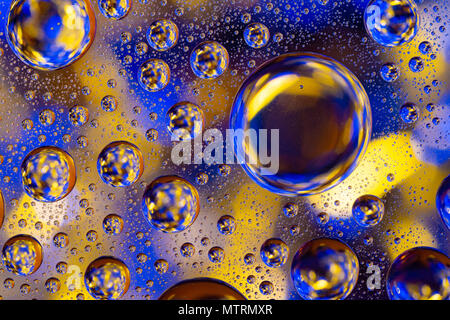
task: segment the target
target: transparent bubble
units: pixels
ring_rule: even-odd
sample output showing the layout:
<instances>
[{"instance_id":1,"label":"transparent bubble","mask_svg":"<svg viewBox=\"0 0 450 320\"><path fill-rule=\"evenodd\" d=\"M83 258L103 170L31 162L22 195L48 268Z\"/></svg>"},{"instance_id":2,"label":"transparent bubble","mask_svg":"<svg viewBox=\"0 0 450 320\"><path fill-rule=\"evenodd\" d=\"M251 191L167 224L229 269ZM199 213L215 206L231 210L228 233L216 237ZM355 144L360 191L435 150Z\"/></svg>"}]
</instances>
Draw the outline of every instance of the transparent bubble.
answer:
<instances>
[{"instance_id":1,"label":"transparent bubble","mask_svg":"<svg viewBox=\"0 0 450 320\"><path fill-rule=\"evenodd\" d=\"M423 70L424 68L424 64L423 60L419 57L412 57L414 58L410 59L409 64L410 70L413 72L419 72Z\"/></svg>"},{"instance_id":2,"label":"transparent bubble","mask_svg":"<svg viewBox=\"0 0 450 320\"><path fill-rule=\"evenodd\" d=\"M289 249L287 245L282 240L273 238L274 239L269 239L264 242L260 249L260 253L262 261L268 266L273 268L280 267L286 263L289 256Z\"/></svg>"},{"instance_id":3,"label":"transparent bubble","mask_svg":"<svg viewBox=\"0 0 450 320\"><path fill-rule=\"evenodd\" d=\"M208 79L216 78L223 74L227 68L229 63L229 58L227 50L222 45L217 42L213 41L207 41L198 45L194 49L191 54L190 59L190 64L193 71L195 75L201 78Z\"/></svg>"},{"instance_id":4,"label":"transparent bubble","mask_svg":"<svg viewBox=\"0 0 450 320\"><path fill-rule=\"evenodd\" d=\"M220 247L214 247L210 249L208 253L209 260L214 263L222 263L225 257L225 251Z\"/></svg>"},{"instance_id":5,"label":"transparent bubble","mask_svg":"<svg viewBox=\"0 0 450 320\"><path fill-rule=\"evenodd\" d=\"M163 60L157 59L149 59L140 66L138 72L138 80L141 87L147 91L151 92L155 92L164 89L170 81L170 71L169 67Z\"/></svg>"},{"instance_id":6,"label":"transparent bubble","mask_svg":"<svg viewBox=\"0 0 450 320\"><path fill-rule=\"evenodd\" d=\"M437 192L436 197L436 206L439 213L443 221L449 230L450 228L450 176L449 174L442 182Z\"/></svg>"},{"instance_id":7,"label":"transparent bubble","mask_svg":"<svg viewBox=\"0 0 450 320\"><path fill-rule=\"evenodd\" d=\"M55 293L59 291L61 286L61 283L59 279L55 278L52 277L52 278L47 279L45 283L45 287L48 293Z\"/></svg>"},{"instance_id":8,"label":"transparent bubble","mask_svg":"<svg viewBox=\"0 0 450 320\"><path fill-rule=\"evenodd\" d=\"M400 71L396 65L392 63L387 63L383 65L380 70L380 75L383 80L387 82L392 82L396 80L397 80L400 75Z\"/></svg>"},{"instance_id":9,"label":"transparent bubble","mask_svg":"<svg viewBox=\"0 0 450 320\"><path fill-rule=\"evenodd\" d=\"M198 173L196 177L196 182L200 185L204 185L208 182L209 178L209 176L205 173Z\"/></svg>"},{"instance_id":10,"label":"transparent bubble","mask_svg":"<svg viewBox=\"0 0 450 320\"><path fill-rule=\"evenodd\" d=\"M371 0L366 8L364 15L364 20L366 29L370 36L379 44L390 47L397 46L410 42L418 32L419 26L419 17L417 7L413 0Z\"/></svg>"},{"instance_id":11,"label":"transparent bubble","mask_svg":"<svg viewBox=\"0 0 450 320\"><path fill-rule=\"evenodd\" d=\"M106 183L114 187L126 187L135 183L141 176L144 170L143 160L142 155L138 147L128 142L122 141L117 141L109 144L102 150L98 157L97 164L97 170L102 180Z\"/></svg>"},{"instance_id":12,"label":"transparent bubble","mask_svg":"<svg viewBox=\"0 0 450 320\"><path fill-rule=\"evenodd\" d=\"M203 123L204 119L202 110L194 104L189 102L181 102L174 105L167 111L166 118L167 124L167 128L172 135L172 139L177 141L182 140L187 140L192 139L197 136L202 132Z\"/></svg>"},{"instance_id":13,"label":"transparent bubble","mask_svg":"<svg viewBox=\"0 0 450 320\"><path fill-rule=\"evenodd\" d=\"M382 219L384 215L384 205L382 201L378 197L371 195L363 195L356 200L353 205L352 210L352 214L354 219L360 226L365 227L369 227L377 225Z\"/></svg>"},{"instance_id":14,"label":"transparent bubble","mask_svg":"<svg viewBox=\"0 0 450 320\"><path fill-rule=\"evenodd\" d=\"M114 20L119 20L123 18L127 15L130 10L131 6L131 0L98 0L98 6L100 11L106 18Z\"/></svg>"},{"instance_id":15,"label":"transparent bubble","mask_svg":"<svg viewBox=\"0 0 450 320\"><path fill-rule=\"evenodd\" d=\"M95 36L96 22L94 12L89 1L77 0L60 0L56 1L40 0L14 0L11 5L7 25L7 39L13 52L25 63L32 67L43 70L53 70L65 67L78 59L88 50Z\"/></svg>"},{"instance_id":16,"label":"transparent bubble","mask_svg":"<svg viewBox=\"0 0 450 320\"><path fill-rule=\"evenodd\" d=\"M209 278L200 278L196 279L184 280L171 287L162 294L159 298L159 300L247 300L239 291L222 281Z\"/></svg>"},{"instance_id":17,"label":"transparent bubble","mask_svg":"<svg viewBox=\"0 0 450 320\"><path fill-rule=\"evenodd\" d=\"M69 109L69 120L71 124L78 127L81 126L87 122L89 118L89 112L87 108L77 105L79 106L73 106L73 107Z\"/></svg>"},{"instance_id":18,"label":"transparent bubble","mask_svg":"<svg viewBox=\"0 0 450 320\"><path fill-rule=\"evenodd\" d=\"M218 220L217 225L219 232L224 235L229 235L233 234L236 229L235 218L229 215L224 215Z\"/></svg>"},{"instance_id":19,"label":"transparent bubble","mask_svg":"<svg viewBox=\"0 0 450 320\"><path fill-rule=\"evenodd\" d=\"M417 247L408 250L399 255L392 264L388 272L387 281L387 291L388 295L391 300L448 300L450 297L450 259L444 254L433 248Z\"/></svg>"},{"instance_id":20,"label":"transparent bubble","mask_svg":"<svg viewBox=\"0 0 450 320\"><path fill-rule=\"evenodd\" d=\"M157 273L162 274L163 274L167 272L169 267L169 263L165 260L163 259L159 259L155 261L154 266Z\"/></svg>"},{"instance_id":21,"label":"transparent bubble","mask_svg":"<svg viewBox=\"0 0 450 320\"><path fill-rule=\"evenodd\" d=\"M158 51L165 51L170 49L175 46L178 40L179 34L178 28L176 24L170 20L166 19L162 19L153 22L150 26L147 31L146 37L149 44L152 48Z\"/></svg>"},{"instance_id":22,"label":"transparent bubble","mask_svg":"<svg viewBox=\"0 0 450 320\"><path fill-rule=\"evenodd\" d=\"M415 104L411 103L405 103L400 109L399 113L402 120L406 123L412 123L416 122L419 118L419 110Z\"/></svg>"},{"instance_id":23,"label":"transparent bubble","mask_svg":"<svg viewBox=\"0 0 450 320\"><path fill-rule=\"evenodd\" d=\"M261 48L267 45L268 42L270 38L270 33L268 28L264 25L260 23L252 23L245 28L244 33L244 39L247 45L253 48Z\"/></svg>"},{"instance_id":24,"label":"transparent bubble","mask_svg":"<svg viewBox=\"0 0 450 320\"><path fill-rule=\"evenodd\" d=\"M98 236L97 232L95 230L91 230L86 233L86 237L87 241L91 242L95 242L97 240Z\"/></svg>"},{"instance_id":25,"label":"transparent bubble","mask_svg":"<svg viewBox=\"0 0 450 320\"><path fill-rule=\"evenodd\" d=\"M320 238L308 242L299 249L294 257L291 268L291 276L295 287L300 296L306 300L330 300L345 299L353 290L357 282L359 271L359 263L357 257L349 247L340 241L332 239Z\"/></svg>"},{"instance_id":26,"label":"transparent bubble","mask_svg":"<svg viewBox=\"0 0 450 320\"><path fill-rule=\"evenodd\" d=\"M71 192L75 184L76 178L76 173L74 161L70 155L64 151L56 147L41 147L32 151L25 157L21 166L22 178L23 187L26 193L35 200L45 202L53 202L64 198Z\"/></svg>"},{"instance_id":27,"label":"transparent bubble","mask_svg":"<svg viewBox=\"0 0 450 320\"><path fill-rule=\"evenodd\" d=\"M235 154L247 174L262 187L276 193L287 195L305 195L321 192L334 186L347 177L357 165L366 149L371 131L371 114L369 101L364 89L354 75L339 63L327 57L312 53L284 54L265 64L244 81L234 101L230 117L230 128L234 130L255 130L255 135L261 135L261 129L279 129L279 138L272 132L267 132L268 142L279 146L279 157L272 157L273 161L269 164L259 157L258 143L237 134L234 139Z\"/></svg>"},{"instance_id":28,"label":"transparent bubble","mask_svg":"<svg viewBox=\"0 0 450 320\"><path fill-rule=\"evenodd\" d=\"M53 111L49 109L44 109L46 110L41 111L39 115L39 120L43 126L49 126L53 124L55 120L56 116L54 112Z\"/></svg>"},{"instance_id":29,"label":"transparent bubble","mask_svg":"<svg viewBox=\"0 0 450 320\"><path fill-rule=\"evenodd\" d=\"M121 298L128 290L130 282L130 274L126 265L121 261L112 257L100 257L89 264L86 270L84 278L86 287L88 291L94 299L111 300L115 300Z\"/></svg>"},{"instance_id":30,"label":"transparent bubble","mask_svg":"<svg viewBox=\"0 0 450 320\"><path fill-rule=\"evenodd\" d=\"M180 251L180 252L185 258L191 257L193 256L195 252L195 248L193 244L191 243L185 243L181 246Z\"/></svg>"},{"instance_id":31,"label":"transparent bubble","mask_svg":"<svg viewBox=\"0 0 450 320\"><path fill-rule=\"evenodd\" d=\"M254 254L250 253L249 253L244 256L244 261L246 265L252 265L256 260L256 258Z\"/></svg>"},{"instance_id":32,"label":"transparent bubble","mask_svg":"<svg viewBox=\"0 0 450 320\"><path fill-rule=\"evenodd\" d=\"M261 281L259 288L260 292L264 295L269 295L273 293L274 289L274 288L273 284L269 281L263 281L262 283Z\"/></svg>"},{"instance_id":33,"label":"transparent bubble","mask_svg":"<svg viewBox=\"0 0 450 320\"><path fill-rule=\"evenodd\" d=\"M68 266L66 262L58 262L56 266L56 271L60 274L66 274L67 272Z\"/></svg>"},{"instance_id":34,"label":"transparent bubble","mask_svg":"<svg viewBox=\"0 0 450 320\"><path fill-rule=\"evenodd\" d=\"M122 218L119 216L115 214L111 214L107 216L106 216L103 221L103 228L106 233L110 235L116 235L120 234L123 228L124 223Z\"/></svg>"},{"instance_id":35,"label":"transparent bubble","mask_svg":"<svg viewBox=\"0 0 450 320\"><path fill-rule=\"evenodd\" d=\"M108 96L104 96L101 101L101 106L103 110L108 112L112 112L116 110L118 105L118 101L116 97L111 95L106 95Z\"/></svg>"},{"instance_id":36,"label":"transparent bubble","mask_svg":"<svg viewBox=\"0 0 450 320\"><path fill-rule=\"evenodd\" d=\"M149 223L156 229L161 231L170 233L183 231L191 225L195 220L198 214L200 207L199 199L197 191L188 181L176 176L164 176L156 179L149 185L144 193L142 204L143 212Z\"/></svg>"},{"instance_id":37,"label":"transparent bubble","mask_svg":"<svg viewBox=\"0 0 450 320\"><path fill-rule=\"evenodd\" d=\"M151 142L156 141L158 138L158 131L155 129L153 128L146 131L146 139Z\"/></svg>"},{"instance_id":38,"label":"transparent bubble","mask_svg":"<svg viewBox=\"0 0 450 320\"><path fill-rule=\"evenodd\" d=\"M11 289L14 288L15 284L15 281L13 279L9 278L8 278L6 279L5 279L3 283L5 288L7 289Z\"/></svg>"},{"instance_id":39,"label":"transparent bubble","mask_svg":"<svg viewBox=\"0 0 450 320\"><path fill-rule=\"evenodd\" d=\"M69 239L68 234L60 232L62 233L58 233L54 236L53 241L54 245L59 248L66 248L69 243Z\"/></svg>"},{"instance_id":40,"label":"transparent bubble","mask_svg":"<svg viewBox=\"0 0 450 320\"><path fill-rule=\"evenodd\" d=\"M427 55L431 53L432 52L432 48L431 43L427 41L424 41L419 44L419 50L422 54Z\"/></svg>"},{"instance_id":41,"label":"transparent bubble","mask_svg":"<svg viewBox=\"0 0 450 320\"><path fill-rule=\"evenodd\" d=\"M3 258L3 264L7 270L17 275L26 276L32 274L37 271L41 264L43 256L41 244L34 238L28 235L18 235L11 238L5 242L2 252Z\"/></svg>"},{"instance_id":42,"label":"transparent bubble","mask_svg":"<svg viewBox=\"0 0 450 320\"><path fill-rule=\"evenodd\" d=\"M299 208L299 207L297 204L290 202L283 207L283 211L285 215L285 216L290 218L294 217L298 214Z\"/></svg>"}]
</instances>

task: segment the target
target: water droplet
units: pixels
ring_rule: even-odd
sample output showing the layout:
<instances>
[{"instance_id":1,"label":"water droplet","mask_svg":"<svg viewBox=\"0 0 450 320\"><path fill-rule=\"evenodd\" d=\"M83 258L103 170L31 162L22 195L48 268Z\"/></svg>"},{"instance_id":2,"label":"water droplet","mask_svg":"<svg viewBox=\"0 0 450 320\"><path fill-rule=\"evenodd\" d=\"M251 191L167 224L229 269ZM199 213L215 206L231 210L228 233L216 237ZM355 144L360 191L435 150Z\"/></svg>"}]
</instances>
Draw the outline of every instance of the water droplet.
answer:
<instances>
[{"instance_id":1,"label":"water droplet","mask_svg":"<svg viewBox=\"0 0 450 320\"><path fill-rule=\"evenodd\" d=\"M406 103L400 108L400 112L399 113L402 120L406 123L412 123L416 122L419 118L419 111L416 105L412 103Z\"/></svg>"},{"instance_id":2,"label":"water droplet","mask_svg":"<svg viewBox=\"0 0 450 320\"><path fill-rule=\"evenodd\" d=\"M2 253L3 255L3 263L7 270L18 275L25 276L35 273L41 264L43 256L42 252L42 248L39 242L34 238L28 235L18 235L7 240L3 247Z\"/></svg>"},{"instance_id":3,"label":"water droplet","mask_svg":"<svg viewBox=\"0 0 450 320\"><path fill-rule=\"evenodd\" d=\"M332 239L320 238L308 242L301 247L297 252L293 260L291 268L291 276L297 291L302 298L308 300L322 299L333 300L346 298L353 290L357 282L359 271L359 263L357 257L349 247L340 241Z\"/></svg>"},{"instance_id":4,"label":"water droplet","mask_svg":"<svg viewBox=\"0 0 450 320\"><path fill-rule=\"evenodd\" d=\"M266 46L270 38L270 33L268 28L264 25L260 23L252 23L245 28L244 33L244 39L247 45L253 48L257 49Z\"/></svg>"},{"instance_id":5,"label":"water droplet","mask_svg":"<svg viewBox=\"0 0 450 320\"><path fill-rule=\"evenodd\" d=\"M165 19L161 19L153 22L148 29L146 36L149 44L154 50L161 51L165 51L170 49L174 47L178 41L179 33L178 28L176 24L170 20Z\"/></svg>"},{"instance_id":6,"label":"water droplet","mask_svg":"<svg viewBox=\"0 0 450 320\"><path fill-rule=\"evenodd\" d=\"M89 265L85 273L85 284L88 291L94 299L104 299L113 300L121 298L128 290L130 282L130 274L126 265L121 261L112 257L100 257L89 264Z\"/></svg>"},{"instance_id":7,"label":"water droplet","mask_svg":"<svg viewBox=\"0 0 450 320\"><path fill-rule=\"evenodd\" d=\"M14 0L11 5L7 25L7 38L12 50L23 62L32 67L44 70L53 70L65 67L80 58L89 48L94 38L96 26L95 15L89 1L77 0L60 0L56 1L38 0Z\"/></svg>"},{"instance_id":8,"label":"water droplet","mask_svg":"<svg viewBox=\"0 0 450 320\"><path fill-rule=\"evenodd\" d=\"M103 221L103 228L105 232L106 233L110 235L116 235L120 234L123 228L124 223L122 218L119 216L115 214L111 214L107 216L106 216Z\"/></svg>"},{"instance_id":9,"label":"water droplet","mask_svg":"<svg viewBox=\"0 0 450 320\"><path fill-rule=\"evenodd\" d=\"M214 41L207 41L202 43L195 47L191 54L190 59L190 64L193 71L195 75L201 78L208 79L216 78L223 74L228 67L229 59L228 53L226 49L220 44Z\"/></svg>"},{"instance_id":10,"label":"water droplet","mask_svg":"<svg viewBox=\"0 0 450 320\"><path fill-rule=\"evenodd\" d=\"M164 292L159 298L159 300L246 300L246 298L234 288L222 281L208 278L195 279L185 280L176 284Z\"/></svg>"},{"instance_id":11,"label":"water droplet","mask_svg":"<svg viewBox=\"0 0 450 320\"><path fill-rule=\"evenodd\" d=\"M200 206L197 190L187 181L177 176L164 176L156 179L149 185L144 193L142 204L142 208L147 221L156 229L161 231L170 233L183 231L191 225L195 220L198 214Z\"/></svg>"},{"instance_id":12,"label":"water droplet","mask_svg":"<svg viewBox=\"0 0 450 320\"><path fill-rule=\"evenodd\" d=\"M29 153L25 158L21 166L22 178L22 182L26 193L35 200L45 202L53 202L62 199L69 194L75 185L76 173L74 162L71 156L64 151L56 147L40 147Z\"/></svg>"},{"instance_id":13,"label":"water droplet","mask_svg":"<svg viewBox=\"0 0 450 320\"><path fill-rule=\"evenodd\" d=\"M131 0L98 0L98 6L100 11L106 18L114 20L119 20L125 17L128 13L131 7Z\"/></svg>"},{"instance_id":14,"label":"water droplet","mask_svg":"<svg viewBox=\"0 0 450 320\"><path fill-rule=\"evenodd\" d=\"M449 174L442 182L437 192L436 197L436 206L441 217L448 229L450 229L450 176Z\"/></svg>"},{"instance_id":15,"label":"water droplet","mask_svg":"<svg viewBox=\"0 0 450 320\"><path fill-rule=\"evenodd\" d=\"M390 47L402 45L411 41L417 33L419 28L419 18L416 4L411 0L371 0L368 4L365 10L364 19L366 29L370 36L379 44Z\"/></svg>"},{"instance_id":16,"label":"water droplet","mask_svg":"<svg viewBox=\"0 0 450 320\"><path fill-rule=\"evenodd\" d=\"M363 195L356 200L353 205L352 210L352 214L354 219L360 226L365 227L369 227L377 225L382 219L384 215L384 205L382 201L378 197L371 195Z\"/></svg>"},{"instance_id":17,"label":"water droplet","mask_svg":"<svg viewBox=\"0 0 450 320\"><path fill-rule=\"evenodd\" d=\"M138 71L138 80L141 87L147 91L151 92L155 92L164 89L170 81L170 71L169 67L163 60L157 59L149 59L141 65Z\"/></svg>"},{"instance_id":18,"label":"water droplet","mask_svg":"<svg viewBox=\"0 0 450 320\"><path fill-rule=\"evenodd\" d=\"M228 215L223 215L218 221L217 226L220 233L224 235L229 235L233 234L236 229L235 220L232 216Z\"/></svg>"},{"instance_id":19,"label":"water droplet","mask_svg":"<svg viewBox=\"0 0 450 320\"><path fill-rule=\"evenodd\" d=\"M386 283L388 295L391 300L448 300L450 296L449 276L450 260L446 255L433 248L419 247L407 250L398 256L394 261L389 269Z\"/></svg>"},{"instance_id":20,"label":"water droplet","mask_svg":"<svg viewBox=\"0 0 450 320\"><path fill-rule=\"evenodd\" d=\"M262 244L260 251L261 258L266 265L273 268L280 267L286 263L289 256L289 249L287 245L282 240L278 239L268 239Z\"/></svg>"},{"instance_id":21,"label":"water droplet","mask_svg":"<svg viewBox=\"0 0 450 320\"><path fill-rule=\"evenodd\" d=\"M128 142L122 141L117 141L109 144L103 149L99 155L97 162L97 169L102 180L106 183L114 187L126 187L135 183L140 177L144 171L142 154L136 146Z\"/></svg>"},{"instance_id":22,"label":"water droplet","mask_svg":"<svg viewBox=\"0 0 450 320\"><path fill-rule=\"evenodd\" d=\"M199 107L192 103L188 102L181 102L174 105L167 111L166 118L167 123L167 128L172 135L172 140L174 141L187 140L192 139L200 134L201 134L204 120L202 111Z\"/></svg>"},{"instance_id":23,"label":"water droplet","mask_svg":"<svg viewBox=\"0 0 450 320\"><path fill-rule=\"evenodd\" d=\"M380 70L380 75L383 80L387 82L392 82L396 80L400 76L400 72L398 68L395 64L391 63L387 63L383 65Z\"/></svg>"},{"instance_id":24,"label":"water droplet","mask_svg":"<svg viewBox=\"0 0 450 320\"><path fill-rule=\"evenodd\" d=\"M371 114L369 101L364 89L355 76L341 64L327 57L311 53L284 54L265 64L244 81L235 99L230 118L230 127L234 130L255 130L257 135L260 129L279 129L279 159L275 159L269 164L258 156L261 150L257 149L258 143L237 135L234 142L237 159L249 176L261 186L273 192L286 195L305 195L321 192L330 188L346 178L355 168L365 151L371 133ZM270 144L277 144L277 139ZM272 137L267 133L269 141ZM300 90L300 84L305 88Z\"/></svg>"}]
</instances>

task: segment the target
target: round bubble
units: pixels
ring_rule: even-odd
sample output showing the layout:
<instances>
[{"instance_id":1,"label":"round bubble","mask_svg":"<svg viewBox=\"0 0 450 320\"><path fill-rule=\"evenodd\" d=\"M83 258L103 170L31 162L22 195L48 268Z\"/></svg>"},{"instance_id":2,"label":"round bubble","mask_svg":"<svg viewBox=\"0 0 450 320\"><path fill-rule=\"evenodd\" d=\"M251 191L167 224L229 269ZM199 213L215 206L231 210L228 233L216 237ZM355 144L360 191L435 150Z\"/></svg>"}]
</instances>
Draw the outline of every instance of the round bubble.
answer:
<instances>
[{"instance_id":1,"label":"round bubble","mask_svg":"<svg viewBox=\"0 0 450 320\"><path fill-rule=\"evenodd\" d=\"M115 214L111 214L107 216L106 216L103 221L103 228L106 233L110 235L116 235L120 234L123 228L124 223L122 218L119 216Z\"/></svg>"},{"instance_id":2,"label":"round bubble","mask_svg":"<svg viewBox=\"0 0 450 320\"><path fill-rule=\"evenodd\" d=\"M123 262L113 257L100 257L89 264L85 272L84 279L87 290L95 299L108 300L115 300L121 298L128 290L130 282L130 275L129 270Z\"/></svg>"},{"instance_id":3,"label":"round bubble","mask_svg":"<svg viewBox=\"0 0 450 320\"><path fill-rule=\"evenodd\" d=\"M431 43L427 41L424 41L419 44L419 50L422 54L426 55L430 54L432 50L432 46Z\"/></svg>"},{"instance_id":4,"label":"round bubble","mask_svg":"<svg viewBox=\"0 0 450 320\"><path fill-rule=\"evenodd\" d=\"M5 242L2 252L3 260L3 264L9 272L22 276L26 276L32 274L38 270L42 262L43 256L41 244L34 238L28 235L18 235L11 238Z\"/></svg>"},{"instance_id":5,"label":"round bubble","mask_svg":"<svg viewBox=\"0 0 450 320\"><path fill-rule=\"evenodd\" d=\"M384 46L392 47L401 45L410 42L418 32L419 26L419 17L417 7L413 0L371 0L368 4L365 10L364 19L366 29L370 36L378 43Z\"/></svg>"},{"instance_id":6,"label":"round bubble","mask_svg":"<svg viewBox=\"0 0 450 320\"><path fill-rule=\"evenodd\" d=\"M131 0L98 0L98 4L100 12L107 18L110 19L115 20L119 20L123 18L127 15L130 10L131 6Z\"/></svg>"},{"instance_id":7,"label":"round bubble","mask_svg":"<svg viewBox=\"0 0 450 320\"><path fill-rule=\"evenodd\" d=\"M222 281L209 278L198 278L180 282L166 290L159 298L159 300L247 300L239 291Z\"/></svg>"},{"instance_id":8,"label":"round bubble","mask_svg":"<svg viewBox=\"0 0 450 320\"><path fill-rule=\"evenodd\" d=\"M274 239L269 239L265 241L262 245L260 249L260 253L262 261L268 266L273 268L280 267L286 263L289 256L289 249L285 242L279 239L273 238Z\"/></svg>"},{"instance_id":9,"label":"round bubble","mask_svg":"<svg viewBox=\"0 0 450 320\"><path fill-rule=\"evenodd\" d=\"M87 122L89 118L89 113L88 109L82 106L77 105L69 109L69 120L72 124L73 125L78 127L81 126Z\"/></svg>"},{"instance_id":10,"label":"round bubble","mask_svg":"<svg viewBox=\"0 0 450 320\"><path fill-rule=\"evenodd\" d=\"M421 247L416 247L408 250L399 255L392 264L388 272L386 287L388 295L391 300L448 300L450 297L450 260L447 256L433 248Z\"/></svg>"},{"instance_id":11,"label":"round bubble","mask_svg":"<svg viewBox=\"0 0 450 320\"><path fill-rule=\"evenodd\" d=\"M449 230L450 228L450 176L449 174L442 182L437 192L436 197L436 206L439 213L443 221Z\"/></svg>"},{"instance_id":12,"label":"round bubble","mask_svg":"<svg viewBox=\"0 0 450 320\"><path fill-rule=\"evenodd\" d=\"M203 113L201 109L193 103L187 102L181 102L174 105L168 110L166 115L167 127L172 136L172 140L180 141L181 140L187 140L192 139L200 134L201 134L204 120Z\"/></svg>"},{"instance_id":13,"label":"round bubble","mask_svg":"<svg viewBox=\"0 0 450 320\"><path fill-rule=\"evenodd\" d=\"M59 279L55 278L52 277L52 278L47 279L45 283L45 287L48 293L55 293L59 291L61 286L61 283Z\"/></svg>"},{"instance_id":14,"label":"round bubble","mask_svg":"<svg viewBox=\"0 0 450 320\"><path fill-rule=\"evenodd\" d=\"M236 225L234 217L233 217L229 215L224 215L218 220L217 225L219 232L224 235L229 235L233 234L236 229Z\"/></svg>"},{"instance_id":15,"label":"round bubble","mask_svg":"<svg viewBox=\"0 0 450 320\"><path fill-rule=\"evenodd\" d=\"M229 58L227 50L220 44L214 41L207 41L202 43L195 47L191 54L190 59L190 64L193 71L195 75L201 78L207 79L211 79L216 78L223 74L227 68L229 63Z\"/></svg>"},{"instance_id":16,"label":"round bubble","mask_svg":"<svg viewBox=\"0 0 450 320\"><path fill-rule=\"evenodd\" d=\"M369 227L377 225L382 219L384 215L384 205L382 201L378 197L371 195L363 195L356 200L353 205L352 210L352 214L354 219L360 226L365 227Z\"/></svg>"},{"instance_id":17,"label":"round bubble","mask_svg":"<svg viewBox=\"0 0 450 320\"><path fill-rule=\"evenodd\" d=\"M214 263L222 263L225 257L225 251L220 247L214 247L210 249L208 253L209 260Z\"/></svg>"},{"instance_id":18,"label":"round bubble","mask_svg":"<svg viewBox=\"0 0 450 320\"><path fill-rule=\"evenodd\" d=\"M122 141L118 141L108 144L100 153L97 162L97 169L102 180L106 183L114 187L126 187L132 185L139 179L143 172L144 168L142 155L138 147L128 142Z\"/></svg>"},{"instance_id":19,"label":"round bubble","mask_svg":"<svg viewBox=\"0 0 450 320\"><path fill-rule=\"evenodd\" d=\"M56 247L61 248L66 248L69 243L69 238L67 234L62 232L61 232L59 233L58 233L54 236L53 241Z\"/></svg>"},{"instance_id":20,"label":"round bubble","mask_svg":"<svg viewBox=\"0 0 450 320\"><path fill-rule=\"evenodd\" d=\"M414 57L410 59L409 64L410 70L413 72L419 72L423 70L424 68L424 64L423 60L419 57Z\"/></svg>"},{"instance_id":21,"label":"round bubble","mask_svg":"<svg viewBox=\"0 0 450 320\"><path fill-rule=\"evenodd\" d=\"M253 48L261 48L267 45L268 42L270 38L270 33L268 28L264 25L260 23L252 23L245 28L244 33L244 39L247 45Z\"/></svg>"},{"instance_id":22,"label":"round bubble","mask_svg":"<svg viewBox=\"0 0 450 320\"><path fill-rule=\"evenodd\" d=\"M294 256L291 268L291 276L298 294L305 300L330 300L345 299L353 290L357 282L359 271L359 263L355 254L346 244L334 239L320 238L308 242L301 247Z\"/></svg>"},{"instance_id":23,"label":"round bubble","mask_svg":"<svg viewBox=\"0 0 450 320\"><path fill-rule=\"evenodd\" d=\"M185 243L181 246L180 251L180 252L183 256L187 258L193 256L193 255L195 252L195 246L191 243Z\"/></svg>"},{"instance_id":24,"label":"round bubble","mask_svg":"<svg viewBox=\"0 0 450 320\"><path fill-rule=\"evenodd\" d=\"M264 64L244 81L234 101L230 117L230 127L235 133L234 140L235 154L247 174L262 187L279 194L292 196L319 193L334 186L346 178L358 164L366 149L371 133L371 111L368 97L360 82L350 71L333 59L314 53L296 53L282 55ZM272 155L270 161L259 156L265 148L264 142ZM267 139L258 144L256 140L267 128Z\"/></svg>"},{"instance_id":25,"label":"round bubble","mask_svg":"<svg viewBox=\"0 0 450 320\"><path fill-rule=\"evenodd\" d=\"M41 147L32 151L25 157L21 166L22 180L23 186L26 193L35 200L45 202L53 202L64 198L71 192L75 184L76 178L76 172L74 162L71 156L64 151L56 147Z\"/></svg>"},{"instance_id":26,"label":"round bubble","mask_svg":"<svg viewBox=\"0 0 450 320\"><path fill-rule=\"evenodd\" d=\"M387 82L392 82L396 80L397 80L400 75L400 72L398 68L395 64L391 63L385 63L380 69L380 75L383 80Z\"/></svg>"},{"instance_id":27,"label":"round bubble","mask_svg":"<svg viewBox=\"0 0 450 320\"><path fill-rule=\"evenodd\" d=\"M154 228L163 232L171 233L183 231L191 225L195 220L198 214L200 207L198 192L193 185L184 179L176 176L164 176L156 179L149 185L144 193L142 204L142 209L147 220Z\"/></svg>"},{"instance_id":28,"label":"round bubble","mask_svg":"<svg viewBox=\"0 0 450 320\"><path fill-rule=\"evenodd\" d=\"M149 44L154 50L161 51L165 51L170 49L175 46L178 40L179 34L178 28L176 24L170 20L165 19L161 19L153 22L150 26L147 31L146 37Z\"/></svg>"},{"instance_id":29,"label":"round bubble","mask_svg":"<svg viewBox=\"0 0 450 320\"><path fill-rule=\"evenodd\" d=\"M157 59L149 59L140 66L138 72L138 80L141 87L147 91L151 92L155 92L164 89L170 81L170 71L169 67L163 60Z\"/></svg>"},{"instance_id":30,"label":"round bubble","mask_svg":"<svg viewBox=\"0 0 450 320\"><path fill-rule=\"evenodd\" d=\"M412 123L416 122L419 118L419 110L415 104L411 103L405 103L400 109L399 113L402 120L406 123Z\"/></svg>"},{"instance_id":31,"label":"round bubble","mask_svg":"<svg viewBox=\"0 0 450 320\"><path fill-rule=\"evenodd\" d=\"M13 0L10 9L7 22L7 39L12 50L18 58L31 67L43 70L53 70L65 67L80 58L89 48L95 36L96 22L94 12L89 1L77 0L60 0L56 1L44 0Z\"/></svg>"},{"instance_id":32,"label":"round bubble","mask_svg":"<svg viewBox=\"0 0 450 320\"><path fill-rule=\"evenodd\" d=\"M112 112L116 110L118 106L118 101L116 97L111 95L108 95L103 97L100 104L101 104L102 109L106 111L107 112Z\"/></svg>"}]
</instances>

